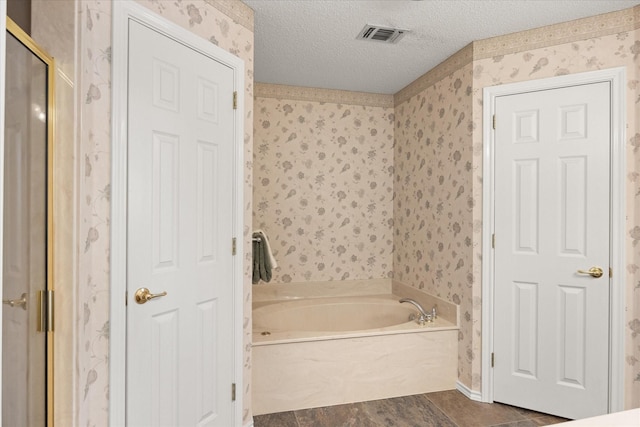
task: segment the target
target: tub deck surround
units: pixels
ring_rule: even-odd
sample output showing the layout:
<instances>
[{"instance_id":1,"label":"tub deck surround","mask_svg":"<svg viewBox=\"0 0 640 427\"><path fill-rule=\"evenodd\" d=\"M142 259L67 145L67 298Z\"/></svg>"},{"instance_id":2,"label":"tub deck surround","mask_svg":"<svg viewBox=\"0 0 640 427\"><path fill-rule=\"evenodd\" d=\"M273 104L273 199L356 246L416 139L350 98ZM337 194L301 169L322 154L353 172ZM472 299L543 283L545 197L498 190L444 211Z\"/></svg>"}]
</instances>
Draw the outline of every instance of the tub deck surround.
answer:
<instances>
[{"instance_id":1,"label":"tub deck surround","mask_svg":"<svg viewBox=\"0 0 640 427\"><path fill-rule=\"evenodd\" d=\"M418 312L413 306L399 303L400 296L385 294L379 295L331 297L291 300L280 302L263 303L253 311L253 346L278 344L294 342L324 340L444 330L458 330L458 325L440 316L432 322L420 325L414 320L409 320L409 315Z\"/></svg>"},{"instance_id":2,"label":"tub deck surround","mask_svg":"<svg viewBox=\"0 0 640 427\"><path fill-rule=\"evenodd\" d=\"M332 281L302 282L297 282L277 284L258 284L253 287L252 300L255 308L257 303L261 303L292 299L326 297L390 294L392 290L391 279L374 279L370 280Z\"/></svg>"},{"instance_id":3,"label":"tub deck surround","mask_svg":"<svg viewBox=\"0 0 640 427\"><path fill-rule=\"evenodd\" d=\"M402 298L411 298L419 302L426 310L430 310L434 305L437 309L438 315L453 324L459 325L458 305L424 292L416 288L394 280L385 278L381 279L338 281L298 282L279 284L260 284L253 286L252 299L254 310L260 306L277 302L307 298L316 298L350 296L396 295L398 300Z\"/></svg>"},{"instance_id":4,"label":"tub deck surround","mask_svg":"<svg viewBox=\"0 0 640 427\"><path fill-rule=\"evenodd\" d=\"M325 282L255 286L254 291L253 341L253 411L254 415L372 400L454 389L457 378L458 324L457 309L455 305L418 291L417 295L407 291L403 295L391 294L392 287L404 292L403 284L393 284L387 279L369 281ZM435 305L440 312L435 322L421 326L407 318L409 314L416 312L415 307L398 303L403 296L417 299L428 311ZM346 323L351 323L351 330L343 330ZM373 314L361 313L368 310Z\"/></svg>"},{"instance_id":5,"label":"tub deck surround","mask_svg":"<svg viewBox=\"0 0 640 427\"><path fill-rule=\"evenodd\" d=\"M456 325L460 325L459 318L459 306L455 304L424 292L414 287L409 286L393 279L391 287L391 293L402 298L410 298L415 300L418 302L428 311L435 306L437 310L438 317L445 319L450 323Z\"/></svg>"}]
</instances>

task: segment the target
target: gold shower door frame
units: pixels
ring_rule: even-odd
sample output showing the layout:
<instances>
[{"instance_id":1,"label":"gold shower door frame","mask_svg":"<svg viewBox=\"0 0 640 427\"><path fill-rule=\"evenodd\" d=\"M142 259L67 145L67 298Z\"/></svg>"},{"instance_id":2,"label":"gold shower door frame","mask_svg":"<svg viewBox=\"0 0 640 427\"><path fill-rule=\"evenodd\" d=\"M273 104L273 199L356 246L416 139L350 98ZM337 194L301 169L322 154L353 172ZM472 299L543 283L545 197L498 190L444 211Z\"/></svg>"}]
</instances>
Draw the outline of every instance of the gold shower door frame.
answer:
<instances>
[{"instance_id":1,"label":"gold shower door frame","mask_svg":"<svg viewBox=\"0 0 640 427\"><path fill-rule=\"evenodd\" d=\"M54 256L53 252L54 236L53 206L54 208L53 193L54 146L55 98L55 74L54 59L11 19L7 16L6 21L7 33L14 37L34 55L46 65L47 73L46 79L47 85L47 110L46 114L47 136L47 166L46 179L47 183L46 198L46 222L47 226L46 235L47 252L46 257L46 276L45 293L47 301L45 304L48 308L45 313L41 311L42 315L48 318L43 320L46 325L44 333L46 333L46 382L45 386L46 412L46 425L50 427L54 425L53 404L54 400L53 389L54 373L53 346L53 276Z\"/></svg>"}]
</instances>

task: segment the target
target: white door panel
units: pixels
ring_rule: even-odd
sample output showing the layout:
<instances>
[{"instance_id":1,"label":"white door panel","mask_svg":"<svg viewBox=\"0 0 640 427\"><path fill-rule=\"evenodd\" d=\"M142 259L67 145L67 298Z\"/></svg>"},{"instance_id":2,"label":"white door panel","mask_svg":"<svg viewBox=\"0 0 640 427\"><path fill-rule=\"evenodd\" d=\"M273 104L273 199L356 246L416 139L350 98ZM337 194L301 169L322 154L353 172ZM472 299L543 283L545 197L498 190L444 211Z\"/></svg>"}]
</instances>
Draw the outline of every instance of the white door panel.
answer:
<instances>
[{"instance_id":1,"label":"white door panel","mask_svg":"<svg viewBox=\"0 0 640 427\"><path fill-rule=\"evenodd\" d=\"M233 381L232 238L233 92L233 70L171 39L133 21L130 25L129 58L128 275L127 342L127 421L129 426L227 426L233 424L233 404L231 398L231 385ZM153 294L166 293L143 304L134 303L134 293L143 286Z\"/></svg>"},{"instance_id":2,"label":"white door panel","mask_svg":"<svg viewBox=\"0 0 640 427\"><path fill-rule=\"evenodd\" d=\"M608 402L609 241L610 117L610 83L597 83L587 85L498 97L496 103L495 231L496 235L495 262L494 400L570 418L580 418L606 413ZM601 267L605 274L598 279L578 272L595 266Z\"/></svg>"}]
</instances>

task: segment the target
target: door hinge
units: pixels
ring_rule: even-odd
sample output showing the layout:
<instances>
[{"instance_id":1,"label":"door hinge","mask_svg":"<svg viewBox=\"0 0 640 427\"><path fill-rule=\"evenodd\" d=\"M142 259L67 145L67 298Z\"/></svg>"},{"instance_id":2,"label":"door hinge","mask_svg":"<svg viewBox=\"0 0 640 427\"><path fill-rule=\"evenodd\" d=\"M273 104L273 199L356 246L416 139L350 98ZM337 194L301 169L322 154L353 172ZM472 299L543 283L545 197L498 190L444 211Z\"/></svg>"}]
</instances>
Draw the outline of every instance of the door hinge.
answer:
<instances>
[{"instance_id":1,"label":"door hinge","mask_svg":"<svg viewBox=\"0 0 640 427\"><path fill-rule=\"evenodd\" d=\"M495 234L492 234L492 248L495 249Z\"/></svg>"},{"instance_id":2,"label":"door hinge","mask_svg":"<svg viewBox=\"0 0 640 427\"><path fill-rule=\"evenodd\" d=\"M609 278L612 278L613 276L613 270L610 266L609 268Z\"/></svg>"},{"instance_id":3,"label":"door hinge","mask_svg":"<svg viewBox=\"0 0 640 427\"><path fill-rule=\"evenodd\" d=\"M492 368L494 367L495 359L493 351L491 354L491 366Z\"/></svg>"},{"instance_id":4,"label":"door hinge","mask_svg":"<svg viewBox=\"0 0 640 427\"><path fill-rule=\"evenodd\" d=\"M496 115L494 114L492 118L492 126L495 131L496 128Z\"/></svg>"},{"instance_id":5,"label":"door hinge","mask_svg":"<svg viewBox=\"0 0 640 427\"><path fill-rule=\"evenodd\" d=\"M42 290L38 292L38 307L37 332L53 332L54 328L54 291L50 290Z\"/></svg>"},{"instance_id":6,"label":"door hinge","mask_svg":"<svg viewBox=\"0 0 640 427\"><path fill-rule=\"evenodd\" d=\"M232 255L234 255L235 256L237 252L237 240L234 236L234 238L232 238Z\"/></svg>"},{"instance_id":7,"label":"door hinge","mask_svg":"<svg viewBox=\"0 0 640 427\"><path fill-rule=\"evenodd\" d=\"M237 104L238 96L237 91L234 91L233 94L233 109L236 110L237 108Z\"/></svg>"},{"instance_id":8,"label":"door hinge","mask_svg":"<svg viewBox=\"0 0 640 427\"><path fill-rule=\"evenodd\" d=\"M235 401L236 399L236 384L234 383L232 383L231 390L231 397L232 401Z\"/></svg>"}]
</instances>

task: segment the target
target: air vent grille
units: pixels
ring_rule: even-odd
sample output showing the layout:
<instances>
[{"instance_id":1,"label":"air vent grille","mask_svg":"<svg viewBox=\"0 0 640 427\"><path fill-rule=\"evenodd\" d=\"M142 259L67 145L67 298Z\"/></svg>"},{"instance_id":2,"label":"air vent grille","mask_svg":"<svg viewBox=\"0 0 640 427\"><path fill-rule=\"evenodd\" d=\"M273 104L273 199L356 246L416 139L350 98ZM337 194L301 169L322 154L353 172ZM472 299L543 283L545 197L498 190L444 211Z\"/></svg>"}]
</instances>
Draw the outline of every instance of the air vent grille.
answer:
<instances>
[{"instance_id":1,"label":"air vent grille","mask_svg":"<svg viewBox=\"0 0 640 427\"><path fill-rule=\"evenodd\" d=\"M375 41L389 43L396 43L410 30L395 28L385 27L368 24L367 23L356 38L358 39Z\"/></svg>"}]
</instances>

